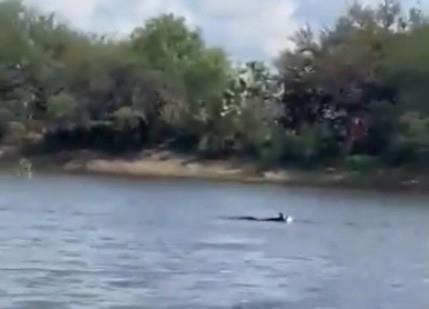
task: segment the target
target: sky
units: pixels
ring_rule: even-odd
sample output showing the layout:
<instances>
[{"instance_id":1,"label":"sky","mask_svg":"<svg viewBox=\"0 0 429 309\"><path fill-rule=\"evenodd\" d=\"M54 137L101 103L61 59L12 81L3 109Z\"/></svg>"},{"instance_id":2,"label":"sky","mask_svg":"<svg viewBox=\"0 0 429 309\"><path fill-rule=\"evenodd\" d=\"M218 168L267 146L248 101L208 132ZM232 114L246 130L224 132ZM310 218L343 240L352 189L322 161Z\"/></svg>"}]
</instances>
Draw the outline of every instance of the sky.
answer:
<instances>
[{"instance_id":1,"label":"sky","mask_svg":"<svg viewBox=\"0 0 429 309\"><path fill-rule=\"evenodd\" d=\"M223 47L233 59L246 61L251 59L268 60L276 56L281 50L290 45L289 37L302 25L307 24L317 27L330 25L352 0L24 0L24 2L45 12L54 12L75 27L87 31L123 36L129 33L134 27L142 25L147 19L165 13L172 13L185 17L190 26L197 27L201 30L208 45ZM401 0L402 5L406 6L417 2L419 0ZM377 4L378 0L364 0L360 2L372 5ZM429 0L420 0L422 6L429 6Z\"/></svg>"}]
</instances>

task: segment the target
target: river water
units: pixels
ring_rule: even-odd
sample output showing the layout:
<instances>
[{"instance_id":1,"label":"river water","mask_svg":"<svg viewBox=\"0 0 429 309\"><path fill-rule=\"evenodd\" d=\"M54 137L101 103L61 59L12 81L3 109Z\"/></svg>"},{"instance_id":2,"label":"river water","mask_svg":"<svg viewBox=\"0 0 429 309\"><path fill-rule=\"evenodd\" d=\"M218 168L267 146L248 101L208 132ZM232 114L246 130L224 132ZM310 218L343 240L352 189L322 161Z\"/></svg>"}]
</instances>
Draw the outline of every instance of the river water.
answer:
<instances>
[{"instance_id":1,"label":"river water","mask_svg":"<svg viewBox=\"0 0 429 309\"><path fill-rule=\"evenodd\" d=\"M32 181L0 175L0 308L58 309L67 308L104 308L114 309L137 308L199 308L384 309L429 309L429 197L420 195L294 188L264 185L219 184L193 181L142 181L94 177L46 175L35 177ZM234 215L275 216L280 210L297 218L293 225L270 223L228 221L221 218Z\"/></svg>"}]
</instances>

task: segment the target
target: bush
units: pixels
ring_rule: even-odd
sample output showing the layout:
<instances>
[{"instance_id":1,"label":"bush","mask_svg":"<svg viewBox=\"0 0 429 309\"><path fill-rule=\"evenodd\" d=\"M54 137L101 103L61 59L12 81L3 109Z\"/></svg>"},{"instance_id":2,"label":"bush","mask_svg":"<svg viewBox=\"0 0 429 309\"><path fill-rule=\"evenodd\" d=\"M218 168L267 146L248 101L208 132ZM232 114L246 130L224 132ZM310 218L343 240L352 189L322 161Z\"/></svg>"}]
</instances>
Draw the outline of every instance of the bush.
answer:
<instances>
[{"instance_id":1,"label":"bush","mask_svg":"<svg viewBox=\"0 0 429 309\"><path fill-rule=\"evenodd\" d=\"M53 121L58 122L76 119L75 118L78 112L77 103L75 99L71 95L64 93L52 96L48 99L47 106L47 112L49 116Z\"/></svg>"},{"instance_id":2,"label":"bush","mask_svg":"<svg viewBox=\"0 0 429 309\"><path fill-rule=\"evenodd\" d=\"M8 144L20 145L24 142L27 132L26 128L24 124L19 122L9 122L5 127L4 142Z\"/></svg>"},{"instance_id":3,"label":"bush","mask_svg":"<svg viewBox=\"0 0 429 309\"><path fill-rule=\"evenodd\" d=\"M267 168L271 166L279 163L282 161L284 153L284 149L283 144L279 141L273 140L265 144L260 146L257 150L257 154L258 158L261 168Z\"/></svg>"},{"instance_id":4,"label":"bush","mask_svg":"<svg viewBox=\"0 0 429 309\"><path fill-rule=\"evenodd\" d=\"M358 172L367 172L375 168L380 165L379 161L376 157L367 155L354 155L347 157L345 160L345 164L347 168L353 171Z\"/></svg>"},{"instance_id":5,"label":"bush","mask_svg":"<svg viewBox=\"0 0 429 309\"><path fill-rule=\"evenodd\" d=\"M333 158L337 158L340 153L341 146L332 135L328 134L317 125L316 127L307 127L299 134L287 134L281 142L283 150L282 151L282 158L287 161L297 162L306 166L312 166L316 164L323 164L328 160L332 160Z\"/></svg>"},{"instance_id":6,"label":"bush","mask_svg":"<svg viewBox=\"0 0 429 309\"><path fill-rule=\"evenodd\" d=\"M393 166L398 166L415 161L416 161L417 157L416 145L414 145L411 143L396 143L389 146L386 151L382 154L381 159L387 164Z\"/></svg>"},{"instance_id":7,"label":"bush","mask_svg":"<svg viewBox=\"0 0 429 309\"><path fill-rule=\"evenodd\" d=\"M385 149L381 154L381 159L386 163L392 166L410 165L423 166L423 164L427 158L429 146L428 129L429 119L416 112L405 112L399 119L397 124L398 132L392 142Z\"/></svg>"},{"instance_id":8,"label":"bush","mask_svg":"<svg viewBox=\"0 0 429 309\"><path fill-rule=\"evenodd\" d=\"M113 125L116 129L121 131L124 130L131 130L139 128L141 124L143 121L143 115L132 109L128 107L122 107L112 114L113 124Z\"/></svg>"}]
</instances>

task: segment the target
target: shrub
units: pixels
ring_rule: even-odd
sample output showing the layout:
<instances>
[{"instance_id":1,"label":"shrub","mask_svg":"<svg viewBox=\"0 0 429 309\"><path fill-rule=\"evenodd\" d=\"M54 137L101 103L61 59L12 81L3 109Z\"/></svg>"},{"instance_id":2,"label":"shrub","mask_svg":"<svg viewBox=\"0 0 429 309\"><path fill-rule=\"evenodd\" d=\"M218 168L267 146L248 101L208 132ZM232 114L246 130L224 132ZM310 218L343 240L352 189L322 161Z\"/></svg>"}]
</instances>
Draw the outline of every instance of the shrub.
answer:
<instances>
[{"instance_id":1,"label":"shrub","mask_svg":"<svg viewBox=\"0 0 429 309\"><path fill-rule=\"evenodd\" d=\"M62 93L57 95L52 96L48 99L47 106L47 111L49 118L55 122L59 122L68 121L75 119L77 115L78 111L77 103L74 97L66 93Z\"/></svg>"},{"instance_id":2,"label":"shrub","mask_svg":"<svg viewBox=\"0 0 429 309\"><path fill-rule=\"evenodd\" d=\"M379 161L376 157L367 155L351 155L353 156L348 156L345 160L345 164L347 168L353 171L360 172L367 172L375 168L380 165Z\"/></svg>"}]
</instances>

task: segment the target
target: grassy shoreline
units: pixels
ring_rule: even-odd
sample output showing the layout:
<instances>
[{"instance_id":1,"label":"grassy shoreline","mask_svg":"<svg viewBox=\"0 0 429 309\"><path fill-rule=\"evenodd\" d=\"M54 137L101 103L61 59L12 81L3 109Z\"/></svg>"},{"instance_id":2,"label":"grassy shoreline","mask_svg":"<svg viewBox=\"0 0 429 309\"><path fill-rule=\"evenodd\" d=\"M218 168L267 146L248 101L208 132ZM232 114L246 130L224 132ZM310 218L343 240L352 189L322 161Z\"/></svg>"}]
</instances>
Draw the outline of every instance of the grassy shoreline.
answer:
<instances>
[{"instance_id":1,"label":"grassy shoreline","mask_svg":"<svg viewBox=\"0 0 429 309\"><path fill-rule=\"evenodd\" d=\"M34 155L28 157L33 165L34 172L57 172L73 174L87 174L120 177L209 180L219 182L232 182L266 184L277 184L291 186L324 187L332 187L354 189L397 191L408 190L429 192L429 174L402 169L379 169L364 173L359 173L338 168L306 170L277 167L261 171L256 168L257 164L254 162L235 159L215 160L207 160L163 150L148 150L137 154L115 157L87 151L73 152L66 152L55 154ZM19 159L16 155L0 159L0 167L10 169L17 168Z\"/></svg>"}]
</instances>

